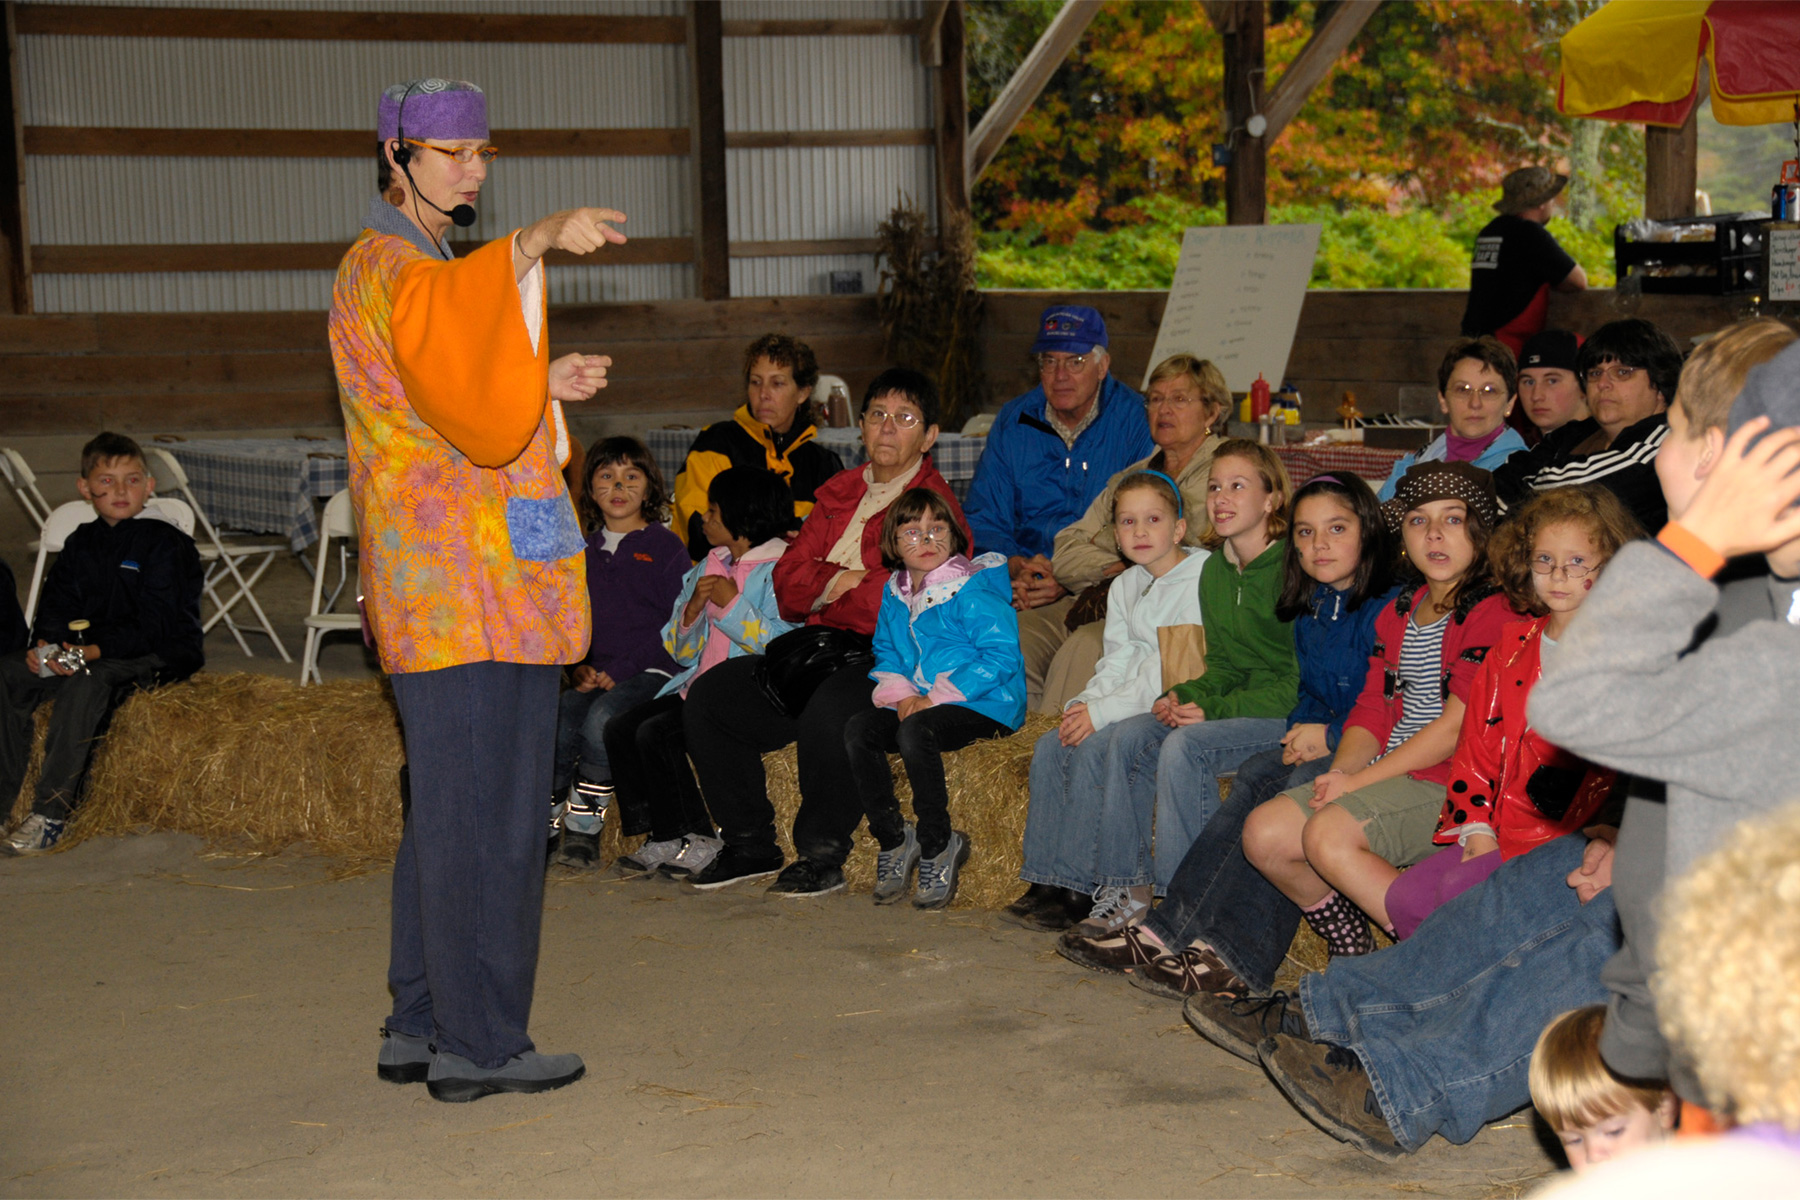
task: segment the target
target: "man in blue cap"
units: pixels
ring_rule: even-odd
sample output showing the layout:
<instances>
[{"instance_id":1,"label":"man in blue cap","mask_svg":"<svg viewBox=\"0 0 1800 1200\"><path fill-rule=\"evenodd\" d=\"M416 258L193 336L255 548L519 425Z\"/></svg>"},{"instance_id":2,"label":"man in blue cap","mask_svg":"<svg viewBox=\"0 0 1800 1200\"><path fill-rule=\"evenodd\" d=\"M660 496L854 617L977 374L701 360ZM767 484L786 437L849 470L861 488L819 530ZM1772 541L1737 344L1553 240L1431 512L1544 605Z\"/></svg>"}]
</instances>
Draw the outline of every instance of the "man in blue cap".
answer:
<instances>
[{"instance_id":1,"label":"man in blue cap","mask_svg":"<svg viewBox=\"0 0 1800 1200\"><path fill-rule=\"evenodd\" d=\"M1141 394L1110 376L1107 330L1101 314L1090 306L1052 305L1041 315L1038 338L1031 347L1040 375L1039 386L1005 404L993 423L964 508L979 551L1006 554L1013 581L1015 607L1031 616L1022 620L1021 639L1026 640L1026 625L1061 622L1072 599L1054 577L1050 557L1057 532L1079 519L1115 473L1155 452ZM1034 708L1040 696L1048 656L1034 656L1027 650L1028 699Z\"/></svg>"}]
</instances>

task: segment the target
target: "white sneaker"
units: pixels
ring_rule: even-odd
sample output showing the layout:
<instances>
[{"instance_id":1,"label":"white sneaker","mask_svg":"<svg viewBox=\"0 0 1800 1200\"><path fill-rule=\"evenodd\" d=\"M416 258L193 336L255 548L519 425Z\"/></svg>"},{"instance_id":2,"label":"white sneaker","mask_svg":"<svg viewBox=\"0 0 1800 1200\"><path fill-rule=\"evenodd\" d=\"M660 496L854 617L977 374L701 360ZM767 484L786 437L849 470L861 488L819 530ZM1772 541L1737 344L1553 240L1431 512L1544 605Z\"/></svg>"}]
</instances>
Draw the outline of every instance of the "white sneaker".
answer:
<instances>
[{"instance_id":1,"label":"white sneaker","mask_svg":"<svg viewBox=\"0 0 1800 1200\"><path fill-rule=\"evenodd\" d=\"M647 841L635 851L618 859L615 865L618 875L627 878L651 874L664 864L673 861L683 848L683 839L671 839L664 841Z\"/></svg>"},{"instance_id":2,"label":"white sneaker","mask_svg":"<svg viewBox=\"0 0 1800 1200\"><path fill-rule=\"evenodd\" d=\"M1074 932L1082 936L1097 939L1115 936L1127 926L1139 924L1149 915L1150 906L1143 901L1132 898L1129 888L1114 886L1102 886L1094 892L1095 903L1088 917L1076 925Z\"/></svg>"},{"instance_id":3,"label":"white sneaker","mask_svg":"<svg viewBox=\"0 0 1800 1200\"><path fill-rule=\"evenodd\" d=\"M34 812L26 817L0 847L6 853L12 855L25 855L43 852L55 846L62 836L66 827L66 821L49 818Z\"/></svg>"},{"instance_id":4,"label":"white sneaker","mask_svg":"<svg viewBox=\"0 0 1800 1200\"><path fill-rule=\"evenodd\" d=\"M718 855L724 844L718 837L697 834L687 836L681 849L674 859L664 864L660 868L664 874L679 878L685 878L705 869Z\"/></svg>"}]
</instances>

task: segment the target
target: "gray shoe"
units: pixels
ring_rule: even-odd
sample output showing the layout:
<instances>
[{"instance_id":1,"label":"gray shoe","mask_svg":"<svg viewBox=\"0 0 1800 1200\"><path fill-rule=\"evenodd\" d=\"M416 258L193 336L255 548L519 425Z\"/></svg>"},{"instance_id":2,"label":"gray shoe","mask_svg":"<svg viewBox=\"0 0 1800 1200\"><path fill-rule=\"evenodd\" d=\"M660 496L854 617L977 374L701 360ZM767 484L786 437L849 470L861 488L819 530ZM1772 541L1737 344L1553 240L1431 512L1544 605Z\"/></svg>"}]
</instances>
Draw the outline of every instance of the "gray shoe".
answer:
<instances>
[{"instance_id":1,"label":"gray shoe","mask_svg":"<svg viewBox=\"0 0 1800 1200\"><path fill-rule=\"evenodd\" d=\"M0 846L0 852L17 856L39 853L53 848L63 835L68 822L46 817L34 811L26 816L8 838Z\"/></svg>"},{"instance_id":2,"label":"gray shoe","mask_svg":"<svg viewBox=\"0 0 1800 1200\"><path fill-rule=\"evenodd\" d=\"M914 907L920 909L934 909L946 907L954 898L958 881L959 869L968 859L971 850L967 837L959 831L952 831L948 845L941 854L930 858L921 857L918 866L917 887L913 902Z\"/></svg>"},{"instance_id":3,"label":"gray shoe","mask_svg":"<svg viewBox=\"0 0 1800 1200\"><path fill-rule=\"evenodd\" d=\"M879 851L876 861L876 878L873 895L875 904L882 905L894 903L904 896L911 873L920 862L921 852L917 840L915 827L911 822L904 825L903 843L891 850Z\"/></svg>"},{"instance_id":4,"label":"gray shoe","mask_svg":"<svg viewBox=\"0 0 1800 1200\"><path fill-rule=\"evenodd\" d=\"M633 878L652 874L665 864L673 862L685 847L680 837L663 841L647 841L631 854L622 856L616 862L614 868L615 874L622 878Z\"/></svg>"},{"instance_id":5,"label":"gray shoe","mask_svg":"<svg viewBox=\"0 0 1800 1200\"><path fill-rule=\"evenodd\" d=\"M702 871L713 862L725 845L722 840L714 836L699 834L690 834L685 837L679 853L671 860L662 864L659 869L663 875L678 879L688 878Z\"/></svg>"},{"instance_id":6,"label":"gray shoe","mask_svg":"<svg viewBox=\"0 0 1800 1200\"><path fill-rule=\"evenodd\" d=\"M384 1081L397 1084L408 1084L426 1081L435 1053L428 1038L406 1034L384 1027L380 1030L382 1042L378 1056L378 1077Z\"/></svg>"},{"instance_id":7,"label":"gray shoe","mask_svg":"<svg viewBox=\"0 0 1800 1200\"><path fill-rule=\"evenodd\" d=\"M1079 935L1097 940L1115 936L1127 926L1140 923L1149 915L1150 906L1143 901L1132 898L1129 888L1109 885L1098 888L1093 894L1095 902L1088 916L1074 927Z\"/></svg>"},{"instance_id":8,"label":"gray shoe","mask_svg":"<svg viewBox=\"0 0 1800 1200\"><path fill-rule=\"evenodd\" d=\"M434 1099L445 1102L466 1102L502 1092L537 1093L559 1088L580 1079L585 1074L585 1064L576 1054L544 1055L532 1050L513 1057L500 1067L492 1069L481 1068L468 1059L440 1050L432 1061L427 1079L429 1093Z\"/></svg>"}]
</instances>

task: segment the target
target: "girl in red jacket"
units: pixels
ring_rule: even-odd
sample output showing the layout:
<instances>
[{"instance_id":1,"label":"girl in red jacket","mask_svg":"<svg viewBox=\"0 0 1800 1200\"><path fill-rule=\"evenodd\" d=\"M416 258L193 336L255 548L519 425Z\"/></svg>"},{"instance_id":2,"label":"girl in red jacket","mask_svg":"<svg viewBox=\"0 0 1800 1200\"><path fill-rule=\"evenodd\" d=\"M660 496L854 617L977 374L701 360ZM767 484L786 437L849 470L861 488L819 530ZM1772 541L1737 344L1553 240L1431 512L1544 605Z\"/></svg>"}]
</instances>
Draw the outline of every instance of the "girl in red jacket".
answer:
<instances>
[{"instance_id":1,"label":"girl in red jacket","mask_svg":"<svg viewBox=\"0 0 1800 1200\"><path fill-rule=\"evenodd\" d=\"M1403 539L1403 555L1416 580L1376 620L1376 642L1362 693L1344 728L1331 768L1309 785L1281 794L1252 812L1243 830L1245 857L1296 905L1335 956L1367 953L1374 947L1365 914L1388 926L1383 900L1399 868L1421 861L1434 850L1432 839L1467 698L1477 669L1505 623L1518 617L1489 574L1485 548L1499 511L1489 473L1463 462L1429 461L1409 468L1382 513Z\"/></svg>"},{"instance_id":2,"label":"girl in red jacket","mask_svg":"<svg viewBox=\"0 0 1800 1200\"><path fill-rule=\"evenodd\" d=\"M1474 679L1450 772L1448 790L1433 841L1444 848L1399 875L1388 888L1384 905L1396 937L1407 938L1433 910L1487 878L1502 862L1588 825L1611 793L1616 775L1551 745L1527 725L1526 704L1541 672L1541 653L1556 644L1608 560L1623 544L1645 533L1610 490L1589 486L1557 489L1537 495L1497 532L1488 549L1491 568L1514 606L1532 617L1506 626Z\"/></svg>"}]
</instances>

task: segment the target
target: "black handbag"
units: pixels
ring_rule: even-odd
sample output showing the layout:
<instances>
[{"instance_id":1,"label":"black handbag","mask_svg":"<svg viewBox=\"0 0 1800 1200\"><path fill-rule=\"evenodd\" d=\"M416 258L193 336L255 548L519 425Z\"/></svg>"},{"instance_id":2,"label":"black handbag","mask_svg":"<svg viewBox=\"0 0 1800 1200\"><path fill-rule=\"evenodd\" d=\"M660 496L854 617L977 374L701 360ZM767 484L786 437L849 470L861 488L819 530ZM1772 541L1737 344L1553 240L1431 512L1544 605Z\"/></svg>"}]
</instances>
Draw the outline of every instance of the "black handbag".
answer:
<instances>
[{"instance_id":1,"label":"black handbag","mask_svg":"<svg viewBox=\"0 0 1800 1200\"><path fill-rule=\"evenodd\" d=\"M771 640L752 671L754 680L776 710L791 719L797 719L817 689L826 679L840 671L854 667L866 672L874 666L871 637L822 625L811 625L790 631Z\"/></svg>"}]
</instances>

